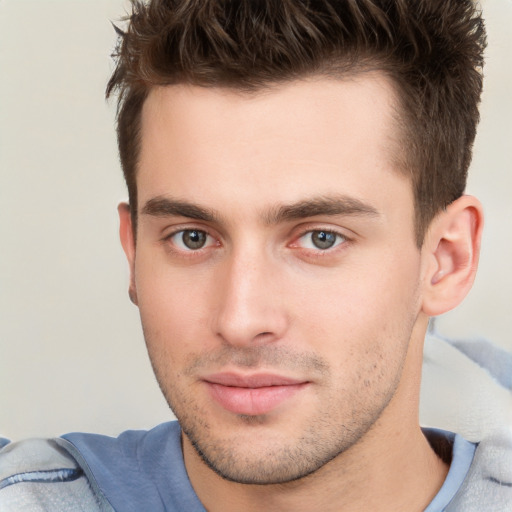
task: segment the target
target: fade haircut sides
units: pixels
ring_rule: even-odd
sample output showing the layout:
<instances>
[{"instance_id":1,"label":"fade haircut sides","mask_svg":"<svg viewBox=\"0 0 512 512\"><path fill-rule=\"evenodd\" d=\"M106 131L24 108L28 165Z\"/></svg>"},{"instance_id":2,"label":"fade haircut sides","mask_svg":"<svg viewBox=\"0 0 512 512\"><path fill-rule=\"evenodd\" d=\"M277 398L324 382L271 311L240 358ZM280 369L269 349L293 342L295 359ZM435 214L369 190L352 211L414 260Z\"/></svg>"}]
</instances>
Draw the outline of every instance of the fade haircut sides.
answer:
<instances>
[{"instance_id":1,"label":"fade haircut sides","mask_svg":"<svg viewBox=\"0 0 512 512\"><path fill-rule=\"evenodd\" d=\"M394 159L401 170L411 177L415 199L415 221L417 244L421 246L425 232L434 216L463 193L479 116L478 109L482 87L483 52L486 44L484 25L479 11L472 0L155 0L145 3L133 0L128 26L124 32L118 29L119 41L115 55L116 67L107 87L107 98L113 91L118 91L118 140L121 164L128 187L134 230L136 225L137 197L136 176L140 142L141 110L152 87L183 83L205 87L224 87L246 92L256 91L272 85L313 75L340 77L368 70L380 70L392 80L398 100L401 141Z\"/></svg>"}]
</instances>

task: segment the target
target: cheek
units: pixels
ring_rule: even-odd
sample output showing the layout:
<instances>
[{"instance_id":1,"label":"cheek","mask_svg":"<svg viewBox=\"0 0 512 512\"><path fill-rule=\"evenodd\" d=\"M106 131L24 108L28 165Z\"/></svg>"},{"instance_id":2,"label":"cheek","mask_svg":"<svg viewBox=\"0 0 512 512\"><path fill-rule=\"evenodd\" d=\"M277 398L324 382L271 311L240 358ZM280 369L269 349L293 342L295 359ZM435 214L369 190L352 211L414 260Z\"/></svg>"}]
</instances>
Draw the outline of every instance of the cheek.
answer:
<instances>
[{"instance_id":1,"label":"cheek","mask_svg":"<svg viewBox=\"0 0 512 512\"><path fill-rule=\"evenodd\" d=\"M319 350L325 351L329 348L335 355L342 346L347 356L362 357L368 351L386 352L386 344L390 350L394 349L394 338L405 337L416 317L419 310L418 285L419 281L419 257L413 252L407 257L399 255L370 261L358 260L357 264L348 265L344 268L334 269L331 275L317 283L309 283L309 293L301 294L301 303L296 309L303 312L302 321L308 322L309 338L315 342Z\"/></svg>"},{"instance_id":2,"label":"cheek","mask_svg":"<svg viewBox=\"0 0 512 512\"><path fill-rule=\"evenodd\" d=\"M185 356L188 351L194 350L194 345L206 341L205 330L210 322L208 317L209 303L208 286L203 276L196 276L175 269L168 265L155 263L142 257L136 263L135 279L140 313L147 345L151 353L164 352L169 355L173 354L173 359Z\"/></svg>"}]
</instances>

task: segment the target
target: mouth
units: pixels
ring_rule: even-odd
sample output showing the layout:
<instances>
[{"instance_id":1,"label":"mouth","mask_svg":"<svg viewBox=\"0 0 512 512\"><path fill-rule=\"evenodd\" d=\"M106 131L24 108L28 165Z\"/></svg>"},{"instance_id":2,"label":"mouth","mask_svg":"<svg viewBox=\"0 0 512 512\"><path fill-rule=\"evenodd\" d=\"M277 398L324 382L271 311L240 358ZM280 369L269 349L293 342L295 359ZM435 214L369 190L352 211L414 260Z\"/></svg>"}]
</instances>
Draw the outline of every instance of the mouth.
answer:
<instances>
[{"instance_id":1,"label":"mouth","mask_svg":"<svg viewBox=\"0 0 512 512\"><path fill-rule=\"evenodd\" d=\"M308 381L294 379L274 374L265 374L243 375L232 373L219 373L203 378L210 395L216 403L226 410L235 414L255 416L268 413L290 399L309 385Z\"/></svg>"}]
</instances>

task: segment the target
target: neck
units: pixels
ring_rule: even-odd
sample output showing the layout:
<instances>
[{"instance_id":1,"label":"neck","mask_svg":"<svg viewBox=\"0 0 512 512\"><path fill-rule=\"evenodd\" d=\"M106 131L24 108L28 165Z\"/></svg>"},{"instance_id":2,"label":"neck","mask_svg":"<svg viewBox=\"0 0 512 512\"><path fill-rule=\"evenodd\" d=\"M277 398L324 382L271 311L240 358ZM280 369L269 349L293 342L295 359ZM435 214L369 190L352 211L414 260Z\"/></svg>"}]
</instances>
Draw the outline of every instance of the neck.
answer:
<instances>
[{"instance_id":1,"label":"neck","mask_svg":"<svg viewBox=\"0 0 512 512\"><path fill-rule=\"evenodd\" d=\"M305 512L321 511L354 512L363 510L408 512L423 511L438 492L446 476L448 468L433 451L419 428L413 432L407 434L400 429L385 440L367 434L368 438L330 462L312 475L290 483L269 485L245 485L224 480L204 464L185 437L184 442L185 462L195 491L208 512L233 512L241 510L250 512L263 510ZM377 441L380 445L375 450Z\"/></svg>"}]
</instances>

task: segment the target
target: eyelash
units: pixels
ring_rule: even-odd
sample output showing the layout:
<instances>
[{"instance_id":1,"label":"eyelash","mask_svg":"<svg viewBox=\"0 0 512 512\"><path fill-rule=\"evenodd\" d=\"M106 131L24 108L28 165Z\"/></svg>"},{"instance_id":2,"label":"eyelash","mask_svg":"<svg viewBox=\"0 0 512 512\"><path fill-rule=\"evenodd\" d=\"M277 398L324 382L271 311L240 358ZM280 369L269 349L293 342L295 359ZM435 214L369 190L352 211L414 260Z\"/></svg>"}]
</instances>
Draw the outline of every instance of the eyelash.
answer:
<instances>
[{"instance_id":1,"label":"eyelash","mask_svg":"<svg viewBox=\"0 0 512 512\"><path fill-rule=\"evenodd\" d=\"M293 248L301 249L307 252L309 257L313 256L318 258L330 256L337 250L341 250L341 246L343 246L352 240L343 233L342 233L333 229L327 229L321 227L317 228L308 228L300 233L289 246ZM314 248L301 247L299 244L300 240L308 235L311 237L316 233L324 233L328 235L334 235L335 239L334 245L323 249L318 247Z\"/></svg>"},{"instance_id":2,"label":"eyelash","mask_svg":"<svg viewBox=\"0 0 512 512\"><path fill-rule=\"evenodd\" d=\"M167 235L161 240L165 243L170 243L171 247L182 254L190 253L190 255L195 254L201 253L213 245L219 246L220 242L213 243L215 244L208 243L208 239L215 241L216 239L205 230L197 228L187 228L185 229L178 229ZM180 247L176 241L172 240L179 235L181 235L182 239L186 232L187 233L193 233L191 232L203 233L206 237L206 241L204 246L194 249L184 247Z\"/></svg>"}]
</instances>

